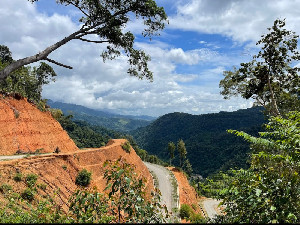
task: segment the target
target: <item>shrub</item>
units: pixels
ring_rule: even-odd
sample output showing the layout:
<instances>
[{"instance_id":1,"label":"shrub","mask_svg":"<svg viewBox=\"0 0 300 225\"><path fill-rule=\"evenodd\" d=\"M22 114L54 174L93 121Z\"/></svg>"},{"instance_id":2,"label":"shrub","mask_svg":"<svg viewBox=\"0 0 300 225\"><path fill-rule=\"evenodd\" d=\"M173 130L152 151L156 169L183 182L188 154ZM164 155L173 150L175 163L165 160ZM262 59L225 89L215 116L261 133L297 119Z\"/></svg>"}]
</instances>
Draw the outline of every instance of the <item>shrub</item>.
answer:
<instances>
[{"instance_id":1,"label":"shrub","mask_svg":"<svg viewBox=\"0 0 300 225\"><path fill-rule=\"evenodd\" d=\"M67 166L66 165L62 165L62 167L65 171L67 168Z\"/></svg>"},{"instance_id":2,"label":"shrub","mask_svg":"<svg viewBox=\"0 0 300 225\"><path fill-rule=\"evenodd\" d=\"M38 176L36 174L30 173L32 174L28 174L26 177L26 183L28 187L32 187L36 184Z\"/></svg>"},{"instance_id":3,"label":"shrub","mask_svg":"<svg viewBox=\"0 0 300 225\"><path fill-rule=\"evenodd\" d=\"M85 187L89 185L90 184L91 176L91 172L89 172L85 169L81 170L78 174L76 178L75 184L81 186L85 186Z\"/></svg>"},{"instance_id":4,"label":"shrub","mask_svg":"<svg viewBox=\"0 0 300 225\"><path fill-rule=\"evenodd\" d=\"M189 205L185 204L182 204L180 209L179 214L181 218L182 219L186 218L189 219L191 217L192 213L192 209Z\"/></svg>"},{"instance_id":5,"label":"shrub","mask_svg":"<svg viewBox=\"0 0 300 225\"><path fill-rule=\"evenodd\" d=\"M127 141L122 145L123 150L124 150L128 153L130 153L131 149L130 143Z\"/></svg>"},{"instance_id":6,"label":"shrub","mask_svg":"<svg viewBox=\"0 0 300 225\"><path fill-rule=\"evenodd\" d=\"M17 172L13 179L17 182L20 182L22 179L23 175L21 173Z\"/></svg>"},{"instance_id":7,"label":"shrub","mask_svg":"<svg viewBox=\"0 0 300 225\"><path fill-rule=\"evenodd\" d=\"M6 193L11 190L12 190L12 186L4 183L4 185L3 183L0 187L0 191L3 193Z\"/></svg>"},{"instance_id":8,"label":"shrub","mask_svg":"<svg viewBox=\"0 0 300 225\"><path fill-rule=\"evenodd\" d=\"M32 189L28 188L27 188L21 193L21 197L25 200L32 201L34 198L34 193Z\"/></svg>"},{"instance_id":9,"label":"shrub","mask_svg":"<svg viewBox=\"0 0 300 225\"><path fill-rule=\"evenodd\" d=\"M47 187L47 185L45 184L39 184L38 186L41 190L45 191Z\"/></svg>"},{"instance_id":10,"label":"shrub","mask_svg":"<svg viewBox=\"0 0 300 225\"><path fill-rule=\"evenodd\" d=\"M194 223L207 223L206 219L201 215L199 214L193 213L190 218L191 222Z\"/></svg>"}]
</instances>

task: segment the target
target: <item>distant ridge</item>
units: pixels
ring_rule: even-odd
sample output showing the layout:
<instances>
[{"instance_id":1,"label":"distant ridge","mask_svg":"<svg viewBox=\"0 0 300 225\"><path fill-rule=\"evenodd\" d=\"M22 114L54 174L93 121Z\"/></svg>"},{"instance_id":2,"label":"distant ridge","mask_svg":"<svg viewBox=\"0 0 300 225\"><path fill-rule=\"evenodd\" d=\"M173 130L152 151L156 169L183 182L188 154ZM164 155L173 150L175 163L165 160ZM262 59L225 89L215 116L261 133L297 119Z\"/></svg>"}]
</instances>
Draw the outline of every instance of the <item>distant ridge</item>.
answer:
<instances>
[{"instance_id":1,"label":"distant ridge","mask_svg":"<svg viewBox=\"0 0 300 225\"><path fill-rule=\"evenodd\" d=\"M169 160L169 156L167 148L168 142L172 141L176 144L179 139L183 139L185 143L188 152L187 157L192 165L195 172L205 177L219 170L224 170L233 167L241 168L242 167L247 167L247 153L250 151L248 143L240 138L226 132L227 129L232 129L241 130L249 133L255 135L262 130L261 126L264 122L263 107L254 107L247 109L243 109L233 112L223 112L198 115L193 115L186 113L182 113L176 112L167 114L160 117L147 126L143 127L131 132L137 143L140 147L146 150L151 154L154 154L167 161ZM178 153L174 160L175 165L179 166L179 158Z\"/></svg>"},{"instance_id":2,"label":"distant ridge","mask_svg":"<svg viewBox=\"0 0 300 225\"><path fill-rule=\"evenodd\" d=\"M65 115L73 114L73 120L82 120L87 122L93 125L102 126L106 128L111 129L118 131L126 132L142 127L149 125L151 121L155 119L154 117L146 116L141 116L121 115L103 111L92 109L79 105L59 102L55 102L51 100L48 100L47 103L51 108L57 108L62 110Z\"/></svg>"}]
</instances>

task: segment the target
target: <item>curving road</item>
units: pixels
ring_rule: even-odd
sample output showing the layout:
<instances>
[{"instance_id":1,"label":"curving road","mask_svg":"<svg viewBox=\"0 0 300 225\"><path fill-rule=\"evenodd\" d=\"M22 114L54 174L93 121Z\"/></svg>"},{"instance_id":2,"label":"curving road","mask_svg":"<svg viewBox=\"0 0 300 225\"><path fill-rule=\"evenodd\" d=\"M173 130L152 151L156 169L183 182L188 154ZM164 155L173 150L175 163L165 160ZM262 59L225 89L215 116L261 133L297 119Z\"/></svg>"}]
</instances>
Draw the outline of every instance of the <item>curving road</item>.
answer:
<instances>
[{"instance_id":1,"label":"curving road","mask_svg":"<svg viewBox=\"0 0 300 225\"><path fill-rule=\"evenodd\" d=\"M161 203L166 205L168 210L168 211L172 212L172 188L173 190L171 178L169 172L170 171L162 166L154 164L148 162L144 162L144 163L150 171L152 171L156 176L158 180L158 187L161 192L162 196L161 197Z\"/></svg>"},{"instance_id":2,"label":"curving road","mask_svg":"<svg viewBox=\"0 0 300 225\"><path fill-rule=\"evenodd\" d=\"M203 203L204 208L207 213L207 215L209 218L213 218L218 214L216 210L216 209L218 206L218 205L221 201L222 200L210 199L206 199L208 200L204 200Z\"/></svg>"}]
</instances>

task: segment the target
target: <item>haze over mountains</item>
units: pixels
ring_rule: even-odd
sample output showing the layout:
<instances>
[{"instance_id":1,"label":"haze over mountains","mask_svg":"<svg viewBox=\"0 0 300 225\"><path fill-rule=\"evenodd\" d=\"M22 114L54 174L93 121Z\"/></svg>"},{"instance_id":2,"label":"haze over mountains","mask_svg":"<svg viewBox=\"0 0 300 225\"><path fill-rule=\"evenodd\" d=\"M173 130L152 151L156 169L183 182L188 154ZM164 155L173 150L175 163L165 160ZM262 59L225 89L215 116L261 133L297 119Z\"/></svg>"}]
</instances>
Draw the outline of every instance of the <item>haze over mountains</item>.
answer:
<instances>
[{"instance_id":1,"label":"haze over mountains","mask_svg":"<svg viewBox=\"0 0 300 225\"><path fill-rule=\"evenodd\" d=\"M155 120L155 117L147 116L139 116L123 115L115 114L110 112L91 109L80 105L64 103L60 102L55 102L51 100L48 100L47 103L51 108L57 108L62 110L65 115L69 115L72 114L74 120L82 120L87 122L93 125L106 127L106 128L115 130L125 132L149 125L151 121Z\"/></svg>"}]
</instances>

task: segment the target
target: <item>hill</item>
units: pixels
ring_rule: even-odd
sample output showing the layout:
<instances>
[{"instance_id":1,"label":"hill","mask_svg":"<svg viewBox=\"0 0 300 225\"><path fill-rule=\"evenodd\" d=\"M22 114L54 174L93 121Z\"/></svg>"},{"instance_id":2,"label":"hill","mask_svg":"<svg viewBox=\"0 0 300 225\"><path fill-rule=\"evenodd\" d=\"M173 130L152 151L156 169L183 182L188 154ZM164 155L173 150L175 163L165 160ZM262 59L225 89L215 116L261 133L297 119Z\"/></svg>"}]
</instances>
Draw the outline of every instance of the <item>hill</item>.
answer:
<instances>
[{"instance_id":1,"label":"hill","mask_svg":"<svg viewBox=\"0 0 300 225\"><path fill-rule=\"evenodd\" d=\"M111 129L118 131L126 132L137 129L137 128L142 127L149 125L151 121L155 119L154 117L146 116L130 116L120 115L102 111L92 109L82 106L78 105L59 102L53 102L52 100L48 100L47 103L51 108L57 108L62 110L65 115L73 114L73 121L85 121L93 125L102 126L106 128Z\"/></svg>"},{"instance_id":2,"label":"hill","mask_svg":"<svg viewBox=\"0 0 300 225\"><path fill-rule=\"evenodd\" d=\"M42 112L32 104L28 102L26 98L21 98L17 99L12 97L5 97L0 94L0 155L12 155L18 153L32 153L38 151L41 153L52 152L58 147L63 152L72 152L78 149L72 140L55 119L51 116L50 112Z\"/></svg>"},{"instance_id":3,"label":"hill","mask_svg":"<svg viewBox=\"0 0 300 225\"><path fill-rule=\"evenodd\" d=\"M231 167L239 167L237 168L247 167L247 154L250 150L248 144L239 138L226 132L227 129L233 129L242 130L254 135L258 132L262 130L261 126L264 122L263 108L258 107L248 109L244 109L233 112L224 112L200 115L193 115L185 113L172 113L162 116L147 126L136 130L131 133L140 147L146 150L151 154L157 155L164 160L168 160L169 156L167 148L168 142L172 141L176 144L179 139L183 139L188 153L187 157L192 165L194 173L200 174L205 177L219 170L225 170ZM175 165L179 165L179 157L177 153L173 162Z\"/></svg>"}]
</instances>

